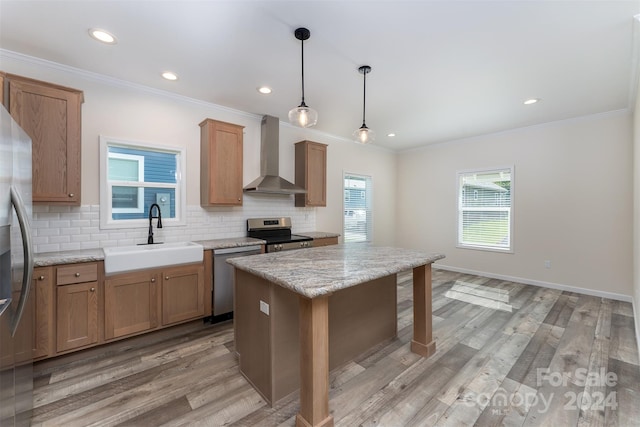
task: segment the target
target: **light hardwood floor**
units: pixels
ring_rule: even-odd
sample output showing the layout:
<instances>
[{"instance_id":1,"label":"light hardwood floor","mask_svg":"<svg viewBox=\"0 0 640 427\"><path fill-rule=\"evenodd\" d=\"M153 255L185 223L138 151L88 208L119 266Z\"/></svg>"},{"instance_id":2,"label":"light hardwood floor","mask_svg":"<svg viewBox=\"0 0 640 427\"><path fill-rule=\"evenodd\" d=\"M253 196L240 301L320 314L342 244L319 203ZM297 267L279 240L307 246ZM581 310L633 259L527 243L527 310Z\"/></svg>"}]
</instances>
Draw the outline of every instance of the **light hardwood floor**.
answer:
<instances>
[{"instance_id":1,"label":"light hardwood floor","mask_svg":"<svg viewBox=\"0 0 640 427\"><path fill-rule=\"evenodd\" d=\"M438 270L433 271L433 312L437 354L426 360L408 350L412 330L411 273L398 276L398 337L373 350L331 373L330 407L337 426L472 426L594 426L598 425L625 426L640 425L640 373L631 304L606 299ZM36 364L33 425L95 426L224 426L293 426L299 398L295 393L270 409L241 375L233 352L233 325L229 322L212 326L197 323Z\"/></svg>"}]
</instances>

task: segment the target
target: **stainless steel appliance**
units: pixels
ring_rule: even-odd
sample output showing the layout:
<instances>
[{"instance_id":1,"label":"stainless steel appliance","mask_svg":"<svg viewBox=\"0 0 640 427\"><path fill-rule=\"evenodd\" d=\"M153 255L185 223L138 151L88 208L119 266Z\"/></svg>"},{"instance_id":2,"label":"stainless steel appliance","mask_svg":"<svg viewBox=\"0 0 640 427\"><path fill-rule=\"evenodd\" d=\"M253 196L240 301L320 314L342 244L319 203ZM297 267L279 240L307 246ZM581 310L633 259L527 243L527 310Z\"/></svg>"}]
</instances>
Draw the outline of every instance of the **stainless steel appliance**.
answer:
<instances>
[{"instance_id":1,"label":"stainless steel appliance","mask_svg":"<svg viewBox=\"0 0 640 427\"><path fill-rule=\"evenodd\" d=\"M226 262L227 259L235 257L253 255L261 253L261 245L253 245L251 246L217 249L213 249L213 276L212 299L212 322L216 322L226 320L233 317L233 292L234 268Z\"/></svg>"},{"instance_id":2,"label":"stainless steel appliance","mask_svg":"<svg viewBox=\"0 0 640 427\"><path fill-rule=\"evenodd\" d=\"M295 235L291 233L291 217L281 217L279 218L256 218L247 220L248 237L258 238L266 241L266 253L313 247L313 239L305 236Z\"/></svg>"},{"instance_id":3,"label":"stainless steel appliance","mask_svg":"<svg viewBox=\"0 0 640 427\"><path fill-rule=\"evenodd\" d=\"M33 249L30 224L32 212L32 145L31 140L4 108L0 106L0 426L29 426L33 399L33 379L32 356L34 339L33 334L33 323L34 317L33 298L29 298L33 265Z\"/></svg>"}]
</instances>

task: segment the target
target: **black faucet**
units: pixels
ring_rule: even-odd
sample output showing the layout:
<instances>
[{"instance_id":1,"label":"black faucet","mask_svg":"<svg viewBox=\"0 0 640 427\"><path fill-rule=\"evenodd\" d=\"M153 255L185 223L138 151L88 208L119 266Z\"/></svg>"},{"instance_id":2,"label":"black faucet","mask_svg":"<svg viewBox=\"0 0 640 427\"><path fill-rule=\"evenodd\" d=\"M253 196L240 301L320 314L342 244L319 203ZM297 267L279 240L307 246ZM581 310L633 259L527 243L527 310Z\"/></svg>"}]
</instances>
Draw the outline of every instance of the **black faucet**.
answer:
<instances>
[{"instance_id":1,"label":"black faucet","mask_svg":"<svg viewBox=\"0 0 640 427\"><path fill-rule=\"evenodd\" d=\"M149 217L148 215L149 221L148 239L147 243L150 244L154 244L153 233L152 219L157 217L157 228L162 228L161 216L161 212L160 207L158 204L155 203L150 206L149 213ZM157 216L153 216L153 208L156 207L157 209Z\"/></svg>"}]
</instances>

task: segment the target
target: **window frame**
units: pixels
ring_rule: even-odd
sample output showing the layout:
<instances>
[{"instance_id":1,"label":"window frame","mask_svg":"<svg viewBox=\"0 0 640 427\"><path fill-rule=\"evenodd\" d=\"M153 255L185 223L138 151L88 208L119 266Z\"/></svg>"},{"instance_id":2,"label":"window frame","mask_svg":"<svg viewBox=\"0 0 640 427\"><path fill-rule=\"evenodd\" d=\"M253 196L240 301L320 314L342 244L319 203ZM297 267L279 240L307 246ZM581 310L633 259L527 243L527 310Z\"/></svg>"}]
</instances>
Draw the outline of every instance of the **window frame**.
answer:
<instances>
[{"instance_id":1,"label":"window frame","mask_svg":"<svg viewBox=\"0 0 640 427\"><path fill-rule=\"evenodd\" d=\"M118 182L118 184L123 183L138 187L175 188L175 218L162 218L163 226L168 227L186 225L186 148L182 147L161 145L153 143L115 138L99 135L100 155L100 229L130 229L148 226L148 219L144 218L136 219L112 219L112 213L124 213L120 211L113 211L112 202L112 185L108 179L109 146L176 154L176 164L176 183L132 182Z\"/></svg>"},{"instance_id":2,"label":"window frame","mask_svg":"<svg viewBox=\"0 0 640 427\"><path fill-rule=\"evenodd\" d=\"M136 155L119 153L112 153L107 150L108 159L119 159L136 161L138 165L138 180L133 182L138 182L136 183L144 182L144 157ZM111 207L113 213L140 213L144 211L144 190L138 186L137 191L138 208L121 208ZM108 178L109 171L107 167L107 179L108 193L113 195L113 186L120 186L134 187L131 185L122 185L126 181L121 181L114 185Z\"/></svg>"},{"instance_id":3,"label":"window frame","mask_svg":"<svg viewBox=\"0 0 640 427\"><path fill-rule=\"evenodd\" d=\"M357 210L352 207L347 207L346 203L347 196L343 197L342 221L343 239L343 243L372 243L374 239L373 216L373 176L370 174L362 173L358 173L343 171L342 184L343 192L347 193L347 187L345 187L345 181L347 177L363 178L370 186L370 188L365 188L365 193L362 193L360 199L366 200L365 194L370 196L367 205L364 210L366 218L365 229L366 239L363 241L351 241L347 240L347 236L345 212L348 210ZM351 194L348 194L349 200L351 202Z\"/></svg>"},{"instance_id":4,"label":"window frame","mask_svg":"<svg viewBox=\"0 0 640 427\"><path fill-rule=\"evenodd\" d=\"M514 216L515 172L515 165L508 166L472 169L457 171L456 176L456 213L457 217L456 236L456 247L462 249L468 249L492 252L505 253L515 253L514 238ZM509 247L502 247L494 245L487 245L463 243L463 213L465 210L461 209L462 202L465 192L461 184L461 180L463 176L474 174L499 173L508 172L510 176L510 205L508 209L509 215L508 233L509 237ZM488 208L487 211L496 210ZM475 209L465 209L469 211ZM477 208L474 210L482 210Z\"/></svg>"}]
</instances>

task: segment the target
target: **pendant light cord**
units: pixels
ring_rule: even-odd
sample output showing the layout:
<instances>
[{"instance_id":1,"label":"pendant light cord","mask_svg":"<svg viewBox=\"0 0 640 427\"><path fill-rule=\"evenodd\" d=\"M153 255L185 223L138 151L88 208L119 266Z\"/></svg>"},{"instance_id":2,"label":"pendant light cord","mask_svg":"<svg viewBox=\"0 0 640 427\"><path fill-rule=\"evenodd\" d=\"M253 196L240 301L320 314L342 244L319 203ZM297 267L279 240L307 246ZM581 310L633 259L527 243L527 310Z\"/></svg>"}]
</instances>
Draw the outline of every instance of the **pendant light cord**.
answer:
<instances>
[{"instance_id":1,"label":"pendant light cord","mask_svg":"<svg viewBox=\"0 0 640 427\"><path fill-rule=\"evenodd\" d=\"M367 72L366 69L363 73L364 78L363 83L363 127L366 127L365 120L366 114L365 116L366 102L366 76Z\"/></svg>"},{"instance_id":2,"label":"pendant light cord","mask_svg":"<svg viewBox=\"0 0 640 427\"><path fill-rule=\"evenodd\" d=\"M305 106L304 84L304 40L301 40L301 63L302 71L301 69L302 93L302 97L301 101L302 101L300 106Z\"/></svg>"}]
</instances>

